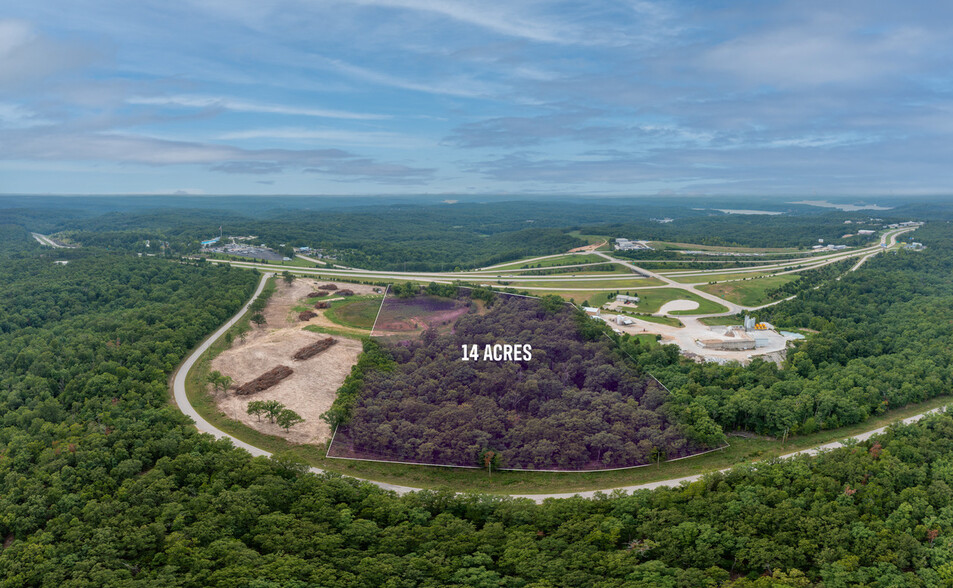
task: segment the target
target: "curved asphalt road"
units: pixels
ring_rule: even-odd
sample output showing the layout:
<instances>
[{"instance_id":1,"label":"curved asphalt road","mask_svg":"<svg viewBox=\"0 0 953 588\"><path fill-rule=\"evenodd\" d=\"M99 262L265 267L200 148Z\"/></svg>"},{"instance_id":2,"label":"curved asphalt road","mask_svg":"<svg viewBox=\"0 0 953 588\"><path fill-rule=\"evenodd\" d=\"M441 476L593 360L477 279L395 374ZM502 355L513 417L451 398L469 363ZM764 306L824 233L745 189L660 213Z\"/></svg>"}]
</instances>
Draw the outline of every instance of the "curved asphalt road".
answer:
<instances>
[{"instance_id":1,"label":"curved asphalt road","mask_svg":"<svg viewBox=\"0 0 953 588\"><path fill-rule=\"evenodd\" d=\"M194 350L179 367L173 378L173 392L175 401L179 409L194 421L199 431L211 434L217 438L228 438L235 446L245 449L254 456L270 457L271 453L242 441L216 428L199 414L190 403L186 394L185 383L187 375L205 351L243 316L262 292L267 281L274 273L266 273L262 277L254 294L241 310ZM592 498L599 494L620 491L624 493L631 493L640 490L649 490L664 487L676 487L684 483L698 481L711 472L706 472L695 475L628 486L597 490L565 493L508 495L513 498L527 498L539 503L550 498L568 498L576 496L586 498ZM813 455L843 446L845 439L782 455L779 459L788 459L802 455ZM422 489L362 479L383 489L402 494ZM901 424L909 424L920 420L931 414L942 412L944 408L938 408L900 420ZM886 431L887 425L857 435L849 439L863 441ZM310 471L319 474L325 471L311 466ZM727 472L730 468L717 471Z\"/></svg>"}]
</instances>

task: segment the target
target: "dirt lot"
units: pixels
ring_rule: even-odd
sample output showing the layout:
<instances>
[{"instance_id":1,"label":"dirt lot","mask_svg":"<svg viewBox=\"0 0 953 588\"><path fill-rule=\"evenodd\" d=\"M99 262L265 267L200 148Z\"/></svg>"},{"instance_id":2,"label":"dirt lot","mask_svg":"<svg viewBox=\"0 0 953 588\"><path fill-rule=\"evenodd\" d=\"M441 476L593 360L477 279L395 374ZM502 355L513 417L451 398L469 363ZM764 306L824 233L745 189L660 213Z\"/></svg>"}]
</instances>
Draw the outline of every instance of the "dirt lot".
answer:
<instances>
[{"instance_id":1,"label":"dirt lot","mask_svg":"<svg viewBox=\"0 0 953 588\"><path fill-rule=\"evenodd\" d=\"M339 289L349 289L359 295L374 293L374 286L341 282L329 282L325 280L316 280L308 278L297 278L289 285L279 278L277 282L277 289L271 297L267 306L263 313L267 321L266 328L271 329L294 326L299 324L297 317L298 312L293 308L300 303L311 306L319 300L328 301L338 298L334 291L329 292L329 298L306 299L308 293L316 291L318 286L329 283L335 283Z\"/></svg>"},{"instance_id":2,"label":"dirt lot","mask_svg":"<svg viewBox=\"0 0 953 588\"><path fill-rule=\"evenodd\" d=\"M236 386L253 379L279 364L290 366L295 373L268 390L247 396L238 396L232 391L216 394L217 405L227 416L264 433L283 437L294 443L322 443L330 437L329 427L318 417L330 407L336 393L361 351L361 344L358 340L335 336L337 344L316 356L303 361L295 361L290 358L298 349L328 335L302 330L304 325L329 323L320 310L319 316L307 322L299 321L294 307L300 303L314 302L306 299L307 294L326 282L307 279L297 279L290 286L279 279L277 289L263 312L268 322L263 328L251 328L244 343L236 340L231 349L225 351L212 361L211 368L231 377ZM303 417L306 421L294 427L288 433L265 418L259 423L256 416L246 414L247 404L254 400L267 400L276 399ZM348 288L360 294L373 294L373 286L338 283L339 287Z\"/></svg>"}]
</instances>

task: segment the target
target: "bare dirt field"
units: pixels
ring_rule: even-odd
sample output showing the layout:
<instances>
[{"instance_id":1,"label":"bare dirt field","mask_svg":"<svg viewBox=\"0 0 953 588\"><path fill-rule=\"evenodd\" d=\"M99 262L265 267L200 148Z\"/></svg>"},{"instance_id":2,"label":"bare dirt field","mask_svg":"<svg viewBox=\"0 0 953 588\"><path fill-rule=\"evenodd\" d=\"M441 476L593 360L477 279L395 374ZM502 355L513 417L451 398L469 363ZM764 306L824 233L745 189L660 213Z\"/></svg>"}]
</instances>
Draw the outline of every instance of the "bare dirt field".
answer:
<instances>
[{"instance_id":1,"label":"bare dirt field","mask_svg":"<svg viewBox=\"0 0 953 588\"><path fill-rule=\"evenodd\" d=\"M307 295L311 292L318 291L317 286L329 283L335 283L339 289L349 289L359 295L374 293L374 286L341 282L331 282L306 278L297 278L289 285L281 279L277 279L277 289L270 299L263 313L267 321L266 328L271 329L293 326L299 324L297 312L293 310L296 305L306 303L312 305L319 300L328 301L338 298L332 290L327 298L306 299Z\"/></svg>"},{"instance_id":2,"label":"bare dirt field","mask_svg":"<svg viewBox=\"0 0 953 588\"><path fill-rule=\"evenodd\" d=\"M268 390L246 396L237 396L233 390L215 394L217 405L227 416L264 433L282 437L294 443L320 444L330 438L330 428L318 417L330 407L340 386L361 352L361 344L359 340L334 336L337 343L318 355L303 361L292 360L292 355L299 349L327 335L302 330L305 325L330 323L323 315L323 310L312 321L299 321L294 306L313 302L318 299L307 299L307 294L328 281L298 278L290 285L281 280L263 312L268 323L262 328L251 328L244 343L236 340L232 347L212 360L210 369L231 377L236 386L251 380L277 365L286 365L295 370L293 374ZM276 399L303 417L305 421L286 432L263 417L261 421L245 412L250 401ZM373 286L339 283L339 288L348 288L359 294L373 294Z\"/></svg>"},{"instance_id":3,"label":"bare dirt field","mask_svg":"<svg viewBox=\"0 0 953 588\"><path fill-rule=\"evenodd\" d=\"M273 387L258 393L242 396L236 395L233 389L216 395L218 406L229 417L264 433L283 437L294 443L322 443L330 437L330 427L319 418L331 405L339 388L361 351L360 341L335 336L337 343L318 355L304 361L295 361L290 358L299 348L327 336L295 328L277 330L236 345L221 354L212 361L211 368L231 377L236 384L247 382L279 364L291 367L294 373ZM248 403L255 400L273 400L277 400L303 417L306 421L292 428L289 433L264 418L259 423L255 416L246 414Z\"/></svg>"},{"instance_id":4,"label":"bare dirt field","mask_svg":"<svg viewBox=\"0 0 953 588\"><path fill-rule=\"evenodd\" d=\"M568 253L582 252L587 251L594 251L608 243L605 239L602 243L588 245L575 248L569 250Z\"/></svg>"}]
</instances>

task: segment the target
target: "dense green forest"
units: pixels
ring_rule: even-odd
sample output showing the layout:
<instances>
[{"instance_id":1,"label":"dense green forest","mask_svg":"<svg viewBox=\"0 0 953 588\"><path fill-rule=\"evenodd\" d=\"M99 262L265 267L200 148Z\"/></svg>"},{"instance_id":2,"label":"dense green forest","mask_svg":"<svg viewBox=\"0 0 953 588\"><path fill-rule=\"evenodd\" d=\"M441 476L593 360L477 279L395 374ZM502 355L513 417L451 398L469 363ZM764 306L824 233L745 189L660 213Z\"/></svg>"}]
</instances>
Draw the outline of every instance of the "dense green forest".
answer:
<instances>
[{"instance_id":1,"label":"dense green forest","mask_svg":"<svg viewBox=\"0 0 953 588\"><path fill-rule=\"evenodd\" d=\"M685 410L704 411L727 431L739 429L774 435L804 433L861 422L888 409L950 393L953 383L953 232L953 225L933 222L917 230L917 239L930 245L923 251L902 250L877 256L866 262L861 271L845 273L839 280L833 279L851 263L829 266L780 290L780 294L799 294L796 299L760 310L757 317L781 327L818 330L788 353L784 370L756 359L750 366L698 364L679 357L675 346L647 347L634 338L619 341L641 369L648 370L674 391L675 403Z\"/></svg>"},{"instance_id":2,"label":"dense green forest","mask_svg":"<svg viewBox=\"0 0 953 588\"><path fill-rule=\"evenodd\" d=\"M284 251L290 246L307 246L333 253L342 264L370 269L418 271L443 271L476 268L530 256L558 253L588 243L568 233L577 230L583 234L708 244L768 247L808 247L822 238L827 242L862 245L870 238L840 239L859 225L843 223L869 220L869 213L831 211L810 207L764 203L758 207L785 213L777 216L726 214L715 209L710 201L687 199L673 202L651 199L560 199L509 201L497 198L442 203L432 198L415 203L407 199L285 198L210 197L185 199L156 197L30 200L26 198L0 197L0 217L30 230L60 234L79 244L123 251L156 252L155 242L169 242L169 254L197 253L199 241L218 235L220 226L226 235L256 235L258 242ZM663 223L651 219L667 217L675 220ZM751 201L735 207L756 207Z\"/></svg>"},{"instance_id":3,"label":"dense green forest","mask_svg":"<svg viewBox=\"0 0 953 588\"><path fill-rule=\"evenodd\" d=\"M289 460L256 458L195 430L168 401L168 371L203 337L234 312L253 289L258 277L250 272L115 255L100 251L45 252L11 230L0 228L0 293L11 329L0 334L0 585L7 586L511 586L686 587L709 586L938 586L953 580L953 417L937 416L912 426L894 428L879 439L812 458L742 467L684 487L590 500L553 500L539 506L529 501L427 490L401 497L352 479L303 473L301 466ZM889 314L893 305L878 301L881 290L906 312L924 326L950 322L937 304L914 316L911 308L945 289L950 271L942 263L948 230L941 226L921 234L930 247L920 258L896 256L871 261L871 277L848 277L837 284ZM829 308L832 325L859 315L822 290L804 308ZM848 337L845 344L829 349L827 363L870 357ZM910 343L914 349L944 355L950 334L937 329L933 343L925 338ZM919 279L911 284L886 286L902 261ZM60 287L70 294L69 312L60 312L55 294ZM902 347L894 338L877 340L876 345ZM30 312L30 326L15 321L20 312ZM818 342L838 340L823 327ZM803 352L822 358L813 341ZM37 293L37 302L18 294L21 289ZM796 321L799 313L785 305L786 314ZM51 263L69 254L67 267Z\"/></svg>"},{"instance_id":4,"label":"dense green forest","mask_svg":"<svg viewBox=\"0 0 953 588\"><path fill-rule=\"evenodd\" d=\"M586 315L555 297L540 299L498 295L483 315L465 293L460 295L471 304L471 312L458 318L447 333L428 331L413 339L384 345L382 350L367 350L373 355L385 353L390 361L375 361L376 369L365 370L348 419L339 419L334 445L342 456L476 467L485 451L493 451L501 457L500 467L519 469L593 469L642 465L656 459L673 459L722 445L725 438L716 424L699 414L688 428L670 421L661 409L669 394L650 377L638 377L622 363L610 342ZM497 361L481 359L487 347L497 344L531 345L531 359ZM463 345L475 351L475 357L461 361Z\"/></svg>"}]
</instances>

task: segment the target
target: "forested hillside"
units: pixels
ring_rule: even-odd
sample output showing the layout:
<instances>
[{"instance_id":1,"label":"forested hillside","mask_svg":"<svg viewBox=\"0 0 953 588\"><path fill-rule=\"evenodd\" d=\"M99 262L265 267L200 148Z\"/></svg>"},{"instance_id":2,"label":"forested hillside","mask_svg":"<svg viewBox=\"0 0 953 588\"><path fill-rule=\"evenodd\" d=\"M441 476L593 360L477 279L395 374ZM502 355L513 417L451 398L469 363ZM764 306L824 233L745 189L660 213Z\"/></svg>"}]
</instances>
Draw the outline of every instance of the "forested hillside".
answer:
<instances>
[{"instance_id":1,"label":"forested hillside","mask_svg":"<svg viewBox=\"0 0 953 588\"><path fill-rule=\"evenodd\" d=\"M811 281L802 287L796 299L758 311L758 318L783 327L803 327L819 331L790 351L783 371L771 363L756 361L747 367L698 364L679 358L675 349L646 348L633 339L621 342L624 348L673 391L678 405L706 412L727 431L739 429L781 436L858 423L886 410L952 392L953 376L953 225L933 222L917 230L916 238L929 246L923 251L902 250L877 256L866 262L860 271L848 273L838 280L827 270L828 280L815 290Z\"/></svg>"},{"instance_id":2,"label":"forested hillside","mask_svg":"<svg viewBox=\"0 0 953 588\"><path fill-rule=\"evenodd\" d=\"M220 226L226 235L256 235L259 242L286 251L289 246L306 246L332 251L344 265L380 270L435 271L476 268L530 256L559 253L589 242L568 233L576 230L581 234L721 245L805 248L821 240L854 245L869 241L869 237L840 238L860 225L844 225L844 221L867 222L870 214L838 212L800 206L781 206L779 216L726 214L715 209L710 201L689 199L672 203L651 199L628 200L560 199L509 201L488 197L486 202L410 203L393 199L295 198L250 198L242 197L181 199L173 198L83 199L52 199L63 207L37 210L23 206L29 200L0 198L0 216L28 229L51 233L60 232L80 244L124 251L155 252L155 246L146 248L146 240L168 242L173 253L198 252L199 241L218 235ZM51 205L45 201L33 203L36 207ZM778 205L764 203L765 207L778 210ZM671 222L656 222L662 217L672 218ZM879 228L880 223L873 223L866 228Z\"/></svg>"}]
</instances>

